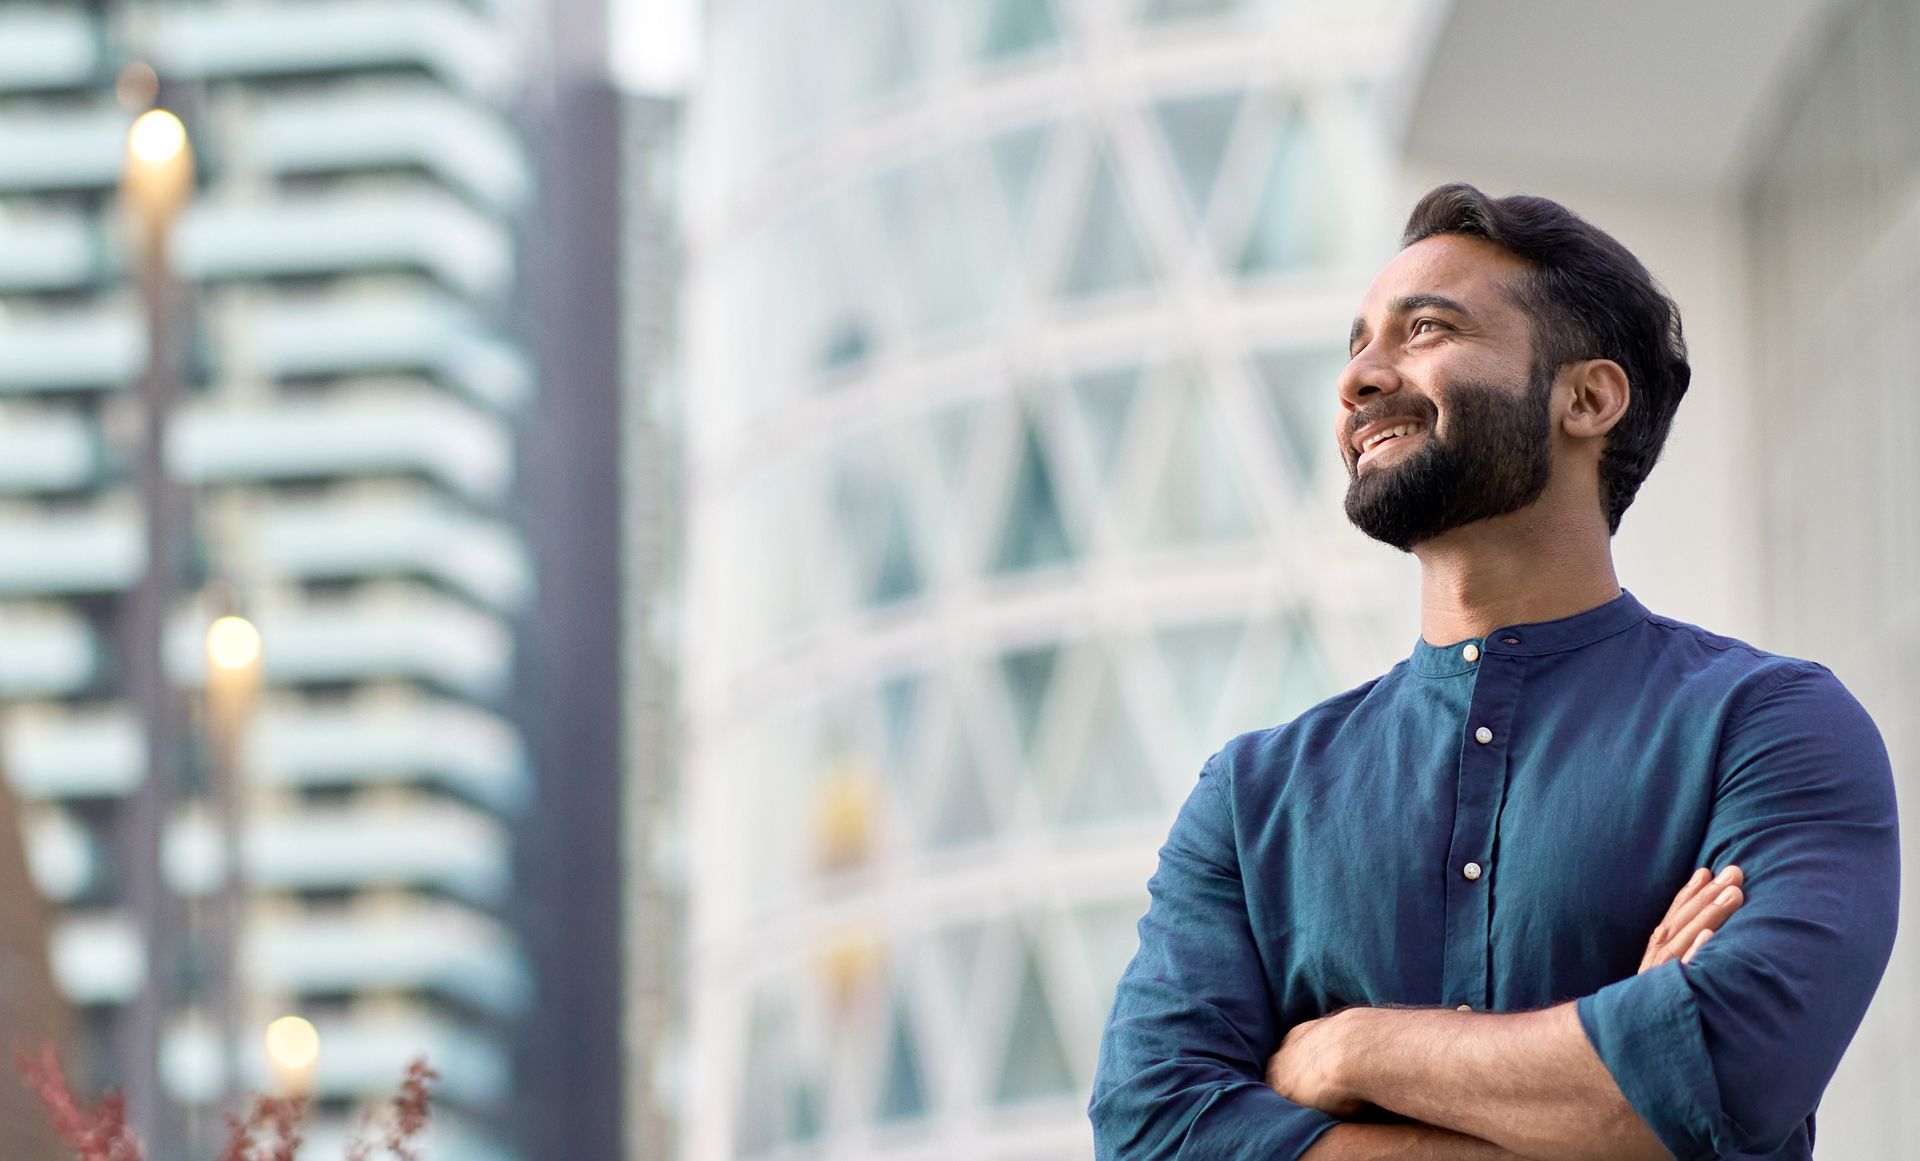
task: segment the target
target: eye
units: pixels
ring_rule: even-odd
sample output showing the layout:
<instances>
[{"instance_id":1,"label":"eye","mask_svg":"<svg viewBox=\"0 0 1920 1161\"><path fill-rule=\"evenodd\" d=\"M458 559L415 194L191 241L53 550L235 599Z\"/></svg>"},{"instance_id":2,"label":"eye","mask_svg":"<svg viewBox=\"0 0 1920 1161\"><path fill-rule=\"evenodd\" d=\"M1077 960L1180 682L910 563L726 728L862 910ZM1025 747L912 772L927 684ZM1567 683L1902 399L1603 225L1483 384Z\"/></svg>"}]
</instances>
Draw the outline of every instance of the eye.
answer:
<instances>
[{"instance_id":1,"label":"eye","mask_svg":"<svg viewBox=\"0 0 1920 1161\"><path fill-rule=\"evenodd\" d=\"M1417 337L1426 333L1430 330L1444 329L1444 325L1439 320L1432 318L1419 318L1414 321L1410 328L1410 335Z\"/></svg>"}]
</instances>

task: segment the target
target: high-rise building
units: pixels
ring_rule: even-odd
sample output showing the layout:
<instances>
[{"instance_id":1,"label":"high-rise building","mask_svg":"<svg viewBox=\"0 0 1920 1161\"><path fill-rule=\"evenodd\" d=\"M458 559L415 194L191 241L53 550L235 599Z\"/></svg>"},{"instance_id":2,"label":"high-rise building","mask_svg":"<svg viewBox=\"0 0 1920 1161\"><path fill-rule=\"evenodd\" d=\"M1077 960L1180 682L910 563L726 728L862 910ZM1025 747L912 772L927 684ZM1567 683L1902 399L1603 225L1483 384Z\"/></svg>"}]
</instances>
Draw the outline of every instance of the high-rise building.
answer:
<instances>
[{"instance_id":1,"label":"high-rise building","mask_svg":"<svg viewBox=\"0 0 1920 1161\"><path fill-rule=\"evenodd\" d=\"M1087 1156L1084 1107L1098 1038L1168 822L1210 751L1385 668L1413 637L1406 563L1344 527L1333 387L1354 302L1393 241L1388 139L1380 116L1405 3L1020 0L951 5L875 0L835 7L777 1L712 6L706 63L688 117L686 347L689 548L684 672L691 1031L683 1157Z\"/></svg>"},{"instance_id":2,"label":"high-rise building","mask_svg":"<svg viewBox=\"0 0 1920 1161\"><path fill-rule=\"evenodd\" d=\"M1618 538L1622 577L1657 608L1831 667L1871 712L1886 740L1902 799L1912 809L1920 739L1913 708L1920 699L1920 463L1906 443L1920 394L1911 303L1920 285L1920 12L1903 0L1770 0L1760 6L1716 0L1680 11L1648 0L1543 14L1524 0L1460 0L1430 27L1428 47L1407 79L1396 145L1409 191L1445 177L1556 196L1618 233L1677 296L1688 330L1696 373L1669 446ZM1901 936L1875 1002L1820 1106L1819 1156L1837 1161L1911 1155L1920 1149L1920 1119L1905 1098L1920 1082L1912 1046L1920 1026L1920 962L1913 953L1914 904L1909 890Z\"/></svg>"},{"instance_id":3,"label":"high-rise building","mask_svg":"<svg viewBox=\"0 0 1920 1161\"><path fill-rule=\"evenodd\" d=\"M619 1105L567 1077L578 1066L617 1088L617 1014L584 1017L561 1002L618 1004L617 934L615 805L618 694L575 696L617 669L584 655L569 686L561 657L526 646L528 624L555 641L593 618L610 637L615 571L592 569L612 519L541 507L579 498L552 485L569 469L543 431L614 428L618 404L611 329L582 321L557 345L540 328L569 308L567 275L527 256L574 229L612 238L612 193L565 202L607 217L542 215L535 194L573 190L526 136L567 86L555 28L599 5L414 0L127 3L25 3L0 8L0 709L7 770L24 797L37 878L58 906L51 949L59 983L80 1011L95 1084L124 1084L158 1161L210 1155L216 1107L236 1087L274 1087L259 1041L269 1019L296 1012L318 1028L316 1152L336 1148L354 1102L392 1091L410 1057L423 1053L440 1073L431 1157L611 1156ZM118 196L129 125L153 79L131 64L147 63L188 130L200 181L173 234L173 268L182 284L154 331ZM203 725L225 711L203 692L203 636L215 613L239 613L258 627L260 685L231 756ZM215 790L237 770L243 903L229 941L222 895L226 824ZM178 391L164 434L165 479L142 475L142 403L157 379ZM518 830L548 839L581 818L610 820L603 830L573 833L563 874L515 841ZM167 623L164 687L137 630L143 607ZM525 1029L588 1026L584 1040L556 1046ZM573 465L618 481L612 452ZM155 506L167 521L159 555L148 551ZM536 793L535 768L566 776Z\"/></svg>"}]
</instances>

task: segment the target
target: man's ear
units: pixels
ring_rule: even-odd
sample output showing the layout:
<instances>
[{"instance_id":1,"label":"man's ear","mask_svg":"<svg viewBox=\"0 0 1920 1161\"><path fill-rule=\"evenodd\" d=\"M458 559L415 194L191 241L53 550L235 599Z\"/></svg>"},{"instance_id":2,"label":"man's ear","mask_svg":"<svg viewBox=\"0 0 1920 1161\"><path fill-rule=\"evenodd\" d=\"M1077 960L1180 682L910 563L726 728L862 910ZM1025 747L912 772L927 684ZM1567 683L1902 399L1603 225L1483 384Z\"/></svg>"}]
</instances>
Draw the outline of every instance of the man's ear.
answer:
<instances>
[{"instance_id":1,"label":"man's ear","mask_svg":"<svg viewBox=\"0 0 1920 1161\"><path fill-rule=\"evenodd\" d=\"M1630 386L1623 368L1610 359L1592 359L1574 363L1562 368L1561 375L1571 391L1561 428L1570 436L1577 438L1596 438L1605 436L1620 421L1630 402Z\"/></svg>"}]
</instances>

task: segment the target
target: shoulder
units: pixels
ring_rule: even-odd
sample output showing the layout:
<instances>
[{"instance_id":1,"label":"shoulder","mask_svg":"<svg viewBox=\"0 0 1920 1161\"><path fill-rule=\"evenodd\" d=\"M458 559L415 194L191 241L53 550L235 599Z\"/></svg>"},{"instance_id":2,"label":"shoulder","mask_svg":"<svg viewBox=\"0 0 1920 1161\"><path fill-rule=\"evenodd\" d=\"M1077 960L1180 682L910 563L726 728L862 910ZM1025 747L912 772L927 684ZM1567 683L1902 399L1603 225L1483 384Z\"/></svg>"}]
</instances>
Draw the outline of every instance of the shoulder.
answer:
<instances>
[{"instance_id":1,"label":"shoulder","mask_svg":"<svg viewBox=\"0 0 1920 1161\"><path fill-rule=\"evenodd\" d=\"M1275 782L1302 757L1328 747L1359 711L1383 687L1400 679L1405 662L1382 676L1325 699L1287 721L1271 727L1243 733L1229 740L1207 763L1208 771L1234 785Z\"/></svg>"},{"instance_id":2,"label":"shoulder","mask_svg":"<svg viewBox=\"0 0 1920 1161\"><path fill-rule=\"evenodd\" d=\"M1828 667L1813 661L1775 653L1736 638L1716 633L1702 627L1655 614L1647 616L1643 630L1662 666L1699 690L1728 697L1736 711L1749 708L1785 687L1801 690L1815 690L1852 699Z\"/></svg>"}]
</instances>

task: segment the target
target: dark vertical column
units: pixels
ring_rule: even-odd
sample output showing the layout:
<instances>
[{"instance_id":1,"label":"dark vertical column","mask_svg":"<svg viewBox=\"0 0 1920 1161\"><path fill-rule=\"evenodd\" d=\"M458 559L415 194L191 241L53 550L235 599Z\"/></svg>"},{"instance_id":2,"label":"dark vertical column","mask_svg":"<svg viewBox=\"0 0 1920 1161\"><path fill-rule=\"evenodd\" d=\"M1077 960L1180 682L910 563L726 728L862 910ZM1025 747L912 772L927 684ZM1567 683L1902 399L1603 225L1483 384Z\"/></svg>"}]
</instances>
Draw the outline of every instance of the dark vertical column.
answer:
<instances>
[{"instance_id":1,"label":"dark vertical column","mask_svg":"<svg viewBox=\"0 0 1920 1161\"><path fill-rule=\"evenodd\" d=\"M519 638L518 710L536 768L537 800L519 835L517 887L520 928L537 974L537 1005L520 1035L517 1118L530 1161L618 1158L622 1155L620 616L621 612L618 97L598 69L559 73L527 126L536 154L540 200L526 234L523 311L539 369L539 393L520 439L520 505L538 572L536 601Z\"/></svg>"}]
</instances>

